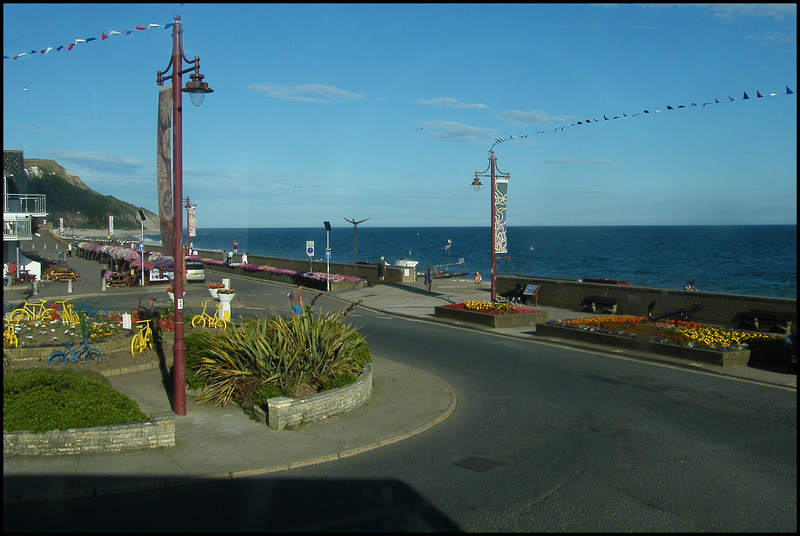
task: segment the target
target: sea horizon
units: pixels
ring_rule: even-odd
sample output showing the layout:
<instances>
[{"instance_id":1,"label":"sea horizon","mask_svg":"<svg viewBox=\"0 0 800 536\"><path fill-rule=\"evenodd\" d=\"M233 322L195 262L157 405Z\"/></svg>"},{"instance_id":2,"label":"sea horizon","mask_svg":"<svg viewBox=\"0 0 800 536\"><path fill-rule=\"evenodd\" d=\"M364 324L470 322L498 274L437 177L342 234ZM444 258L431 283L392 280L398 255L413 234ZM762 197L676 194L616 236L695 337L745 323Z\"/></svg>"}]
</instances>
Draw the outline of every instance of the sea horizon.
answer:
<instances>
[{"instance_id":1,"label":"sea horizon","mask_svg":"<svg viewBox=\"0 0 800 536\"><path fill-rule=\"evenodd\" d=\"M797 225L789 224L668 225L512 226L507 227L508 260L497 263L497 274L562 279L602 279L624 281L636 286L673 289L682 289L688 281L694 280L699 291L797 299ZM338 263L377 263L382 255L390 266L401 259L418 261L417 272L423 272L426 266L473 275L477 270L486 281L491 271L489 226L396 226L378 227L361 224L356 228L346 222L327 233L324 227L255 227L199 228L191 241L196 249L217 252L230 251L234 240L239 242L234 262L239 262L241 253L273 258L306 259L306 244L313 241L315 262L325 260L326 240L331 250L331 261ZM146 232L144 240L160 244L159 234Z\"/></svg>"}]
</instances>

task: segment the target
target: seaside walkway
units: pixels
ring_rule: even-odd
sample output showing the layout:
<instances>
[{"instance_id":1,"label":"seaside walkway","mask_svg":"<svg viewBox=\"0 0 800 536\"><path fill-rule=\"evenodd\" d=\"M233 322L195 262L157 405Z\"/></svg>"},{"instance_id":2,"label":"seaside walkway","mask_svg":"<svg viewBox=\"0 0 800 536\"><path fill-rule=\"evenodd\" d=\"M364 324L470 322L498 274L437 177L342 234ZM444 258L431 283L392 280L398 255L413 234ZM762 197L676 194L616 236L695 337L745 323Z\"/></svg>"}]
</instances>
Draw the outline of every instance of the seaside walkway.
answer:
<instances>
[{"instance_id":1,"label":"seaside walkway","mask_svg":"<svg viewBox=\"0 0 800 536\"><path fill-rule=\"evenodd\" d=\"M4 503L64 497L82 497L167 487L218 479L227 479L271 473L352 456L414 436L445 420L456 407L455 395L446 378L374 355L373 364L373 393L368 403L348 413L288 431L276 431L253 421L237 406L217 407L187 402L187 415L176 419L177 444L170 448L114 453L28 457L4 456ZM489 300L489 283L478 285L466 280L440 279L433 282L431 295L427 295L422 282L371 286L332 293L334 298L382 313L453 325L466 329L486 330L490 329L440 320L434 316L434 306L470 300ZM114 388L131 396L145 413L152 415L171 413L170 400L162 382L161 371L157 369L109 377ZM796 376L747 367L730 369L643 354L631 357L796 389ZM45 283L38 291L38 297L52 301L66 297L87 298L101 296L98 263L72 257L66 260L75 270L89 275L72 284L73 294L67 294L67 283ZM17 305L32 292L30 285L5 288L4 301ZM536 332L528 328L491 329L490 333L533 341ZM572 318L591 314L546 307L537 307L548 312L550 319ZM114 293L142 294L141 288L119 288ZM54 239L43 236L40 243L54 250ZM289 290L290 286L278 283L258 282L265 285ZM158 287L147 292L164 297L163 288ZM548 344L564 344L540 338L535 340ZM205 292L204 286L190 292Z\"/></svg>"}]
</instances>

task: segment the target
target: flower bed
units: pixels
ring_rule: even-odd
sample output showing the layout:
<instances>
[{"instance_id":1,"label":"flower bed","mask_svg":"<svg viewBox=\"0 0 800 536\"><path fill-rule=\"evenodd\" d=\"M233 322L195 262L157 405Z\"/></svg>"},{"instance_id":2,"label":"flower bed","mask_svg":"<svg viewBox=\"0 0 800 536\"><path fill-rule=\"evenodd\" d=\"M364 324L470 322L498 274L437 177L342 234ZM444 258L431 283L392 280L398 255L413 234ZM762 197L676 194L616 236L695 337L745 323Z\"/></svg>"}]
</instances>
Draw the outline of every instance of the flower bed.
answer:
<instances>
[{"instance_id":1,"label":"flower bed","mask_svg":"<svg viewBox=\"0 0 800 536\"><path fill-rule=\"evenodd\" d=\"M536 335L555 337L654 353L709 363L724 367L747 365L753 357L768 358L773 355L780 357L781 337L755 332L718 328L692 322L674 321L651 322L645 317L623 316L592 317L549 322L537 326Z\"/></svg>"},{"instance_id":2,"label":"flower bed","mask_svg":"<svg viewBox=\"0 0 800 536\"><path fill-rule=\"evenodd\" d=\"M485 302L469 301L461 303L435 307L434 312L435 316L455 320L474 323L494 328L524 327L531 326L547 321L547 313L542 311L517 307L507 304Z\"/></svg>"},{"instance_id":3,"label":"flower bed","mask_svg":"<svg viewBox=\"0 0 800 536\"><path fill-rule=\"evenodd\" d=\"M267 265L259 266L248 264L229 264L206 258L195 259L202 262L214 270L226 273L245 275L271 281L294 284L301 284L307 287L319 290L327 290L327 274L319 272L306 272L275 268ZM367 285L366 280L360 278L335 274L330 274L330 280L331 290L343 290L362 287Z\"/></svg>"}]
</instances>

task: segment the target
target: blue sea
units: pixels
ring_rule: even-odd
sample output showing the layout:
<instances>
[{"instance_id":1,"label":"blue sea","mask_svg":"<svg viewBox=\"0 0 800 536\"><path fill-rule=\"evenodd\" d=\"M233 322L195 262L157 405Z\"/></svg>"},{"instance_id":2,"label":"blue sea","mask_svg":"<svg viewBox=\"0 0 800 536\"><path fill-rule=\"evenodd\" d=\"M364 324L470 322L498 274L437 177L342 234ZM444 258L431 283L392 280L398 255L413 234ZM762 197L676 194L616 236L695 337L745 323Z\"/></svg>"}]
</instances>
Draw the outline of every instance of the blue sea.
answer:
<instances>
[{"instance_id":1,"label":"blue sea","mask_svg":"<svg viewBox=\"0 0 800 536\"><path fill-rule=\"evenodd\" d=\"M569 279L604 279L626 281L632 285L680 290L693 278L699 291L797 299L797 225L673 226L511 227L507 229L509 261L498 263L497 274ZM463 271L471 275L478 270L487 282L490 275L490 231L488 227L401 227L386 228L359 225L355 233L352 225L345 222L329 232L332 262L353 263L355 250L358 262L376 263L383 255L389 265L402 258L419 261L417 272L423 272L426 266L451 265L444 271ZM192 242L197 249L220 251L232 249L232 240L238 241L238 253L293 259L306 259L306 241L314 241L314 260L325 262L326 230L321 226L317 228L199 228ZM151 241L159 242L158 235L148 235ZM463 258L464 265L455 266Z\"/></svg>"}]
</instances>

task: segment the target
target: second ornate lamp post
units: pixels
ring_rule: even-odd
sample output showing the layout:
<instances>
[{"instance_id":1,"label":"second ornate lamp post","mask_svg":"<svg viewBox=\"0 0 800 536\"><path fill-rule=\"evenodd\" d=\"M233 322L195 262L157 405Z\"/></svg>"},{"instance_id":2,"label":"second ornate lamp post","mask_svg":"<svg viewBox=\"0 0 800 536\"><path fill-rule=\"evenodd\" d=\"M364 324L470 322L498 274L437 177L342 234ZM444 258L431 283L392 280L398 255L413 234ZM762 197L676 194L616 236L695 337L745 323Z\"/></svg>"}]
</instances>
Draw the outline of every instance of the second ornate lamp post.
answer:
<instances>
[{"instance_id":1,"label":"second ornate lamp post","mask_svg":"<svg viewBox=\"0 0 800 536\"><path fill-rule=\"evenodd\" d=\"M503 259L507 260L506 213L507 190L510 173L503 173L498 170L494 153L490 150L489 167L482 172L475 172L475 178L472 185L476 193L482 185L479 177L490 177L492 194L490 198L491 209L491 302L496 301L496 270L497 254L505 254Z\"/></svg>"},{"instance_id":2,"label":"second ornate lamp post","mask_svg":"<svg viewBox=\"0 0 800 536\"><path fill-rule=\"evenodd\" d=\"M363 220L357 221L355 219L349 220L347 218L343 218L354 225L354 268L353 277L357 277L357 251L356 247L357 239L357 225L371 218L367 218Z\"/></svg>"},{"instance_id":3,"label":"second ornate lamp post","mask_svg":"<svg viewBox=\"0 0 800 536\"><path fill-rule=\"evenodd\" d=\"M173 374L174 385L173 390L173 412L179 416L186 416L186 346L184 336L184 311L183 306L184 284L184 273L182 235L182 92L189 92L192 103L196 106L202 104L205 94L213 92L203 80L204 76L200 74L199 56L192 61L188 60L183 52L182 41L182 26L180 22L180 16L176 14L173 29L173 45L171 58L166 70L157 72L157 84L160 86L170 79L172 84L172 105L173 121L172 138L173 190L172 194L173 212L174 306L175 323L173 357L174 355ZM186 83L186 87L181 90L181 75L192 71L190 81ZM190 66L186 69L182 69L182 60Z\"/></svg>"}]
</instances>

